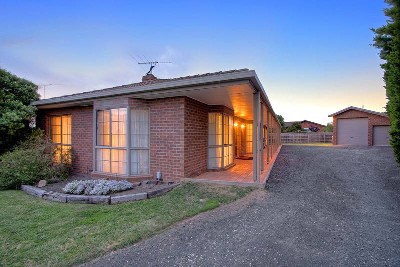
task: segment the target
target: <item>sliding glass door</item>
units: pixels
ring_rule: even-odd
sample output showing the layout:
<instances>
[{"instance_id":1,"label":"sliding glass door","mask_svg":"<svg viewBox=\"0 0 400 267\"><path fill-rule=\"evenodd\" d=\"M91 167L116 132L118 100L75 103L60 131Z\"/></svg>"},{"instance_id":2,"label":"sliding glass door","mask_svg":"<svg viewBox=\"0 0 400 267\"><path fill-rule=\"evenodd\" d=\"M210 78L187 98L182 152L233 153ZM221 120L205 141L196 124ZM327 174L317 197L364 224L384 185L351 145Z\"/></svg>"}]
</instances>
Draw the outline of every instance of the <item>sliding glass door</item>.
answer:
<instances>
[{"instance_id":1,"label":"sliding glass door","mask_svg":"<svg viewBox=\"0 0 400 267\"><path fill-rule=\"evenodd\" d=\"M208 169L220 169L229 165L233 164L233 116L222 114L224 113L209 113L208 118Z\"/></svg>"}]
</instances>

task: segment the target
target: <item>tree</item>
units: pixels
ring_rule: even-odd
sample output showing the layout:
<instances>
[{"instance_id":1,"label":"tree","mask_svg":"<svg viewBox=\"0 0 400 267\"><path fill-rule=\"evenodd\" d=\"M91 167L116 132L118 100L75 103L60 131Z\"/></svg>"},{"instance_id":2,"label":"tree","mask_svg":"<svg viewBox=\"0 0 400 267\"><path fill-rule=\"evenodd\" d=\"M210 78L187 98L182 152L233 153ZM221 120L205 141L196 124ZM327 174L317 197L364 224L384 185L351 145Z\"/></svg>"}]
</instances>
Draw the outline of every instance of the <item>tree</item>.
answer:
<instances>
[{"instance_id":1,"label":"tree","mask_svg":"<svg viewBox=\"0 0 400 267\"><path fill-rule=\"evenodd\" d=\"M302 127L301 126L300 122L294 122L292 125L286 128L286 132L302 132L304 131Z\"/></svg>"},{"instance_id":2,"label":"tree","mask_svg":"<svg viewBox=\"0 0 400 267\"><path fill-rule=\"evenodd\" d=\"M39 99L39 95L37 92L37 86L33 83L27 80L18 77L3 69L0 69L0 150L0 155L10 149L16 144L26 138L30 132L29 123L35 114L36 108L30 105L31 102Z\"/></svg>"},{"instance_id":3,"label":"tree","mask_svg":"<svg viewBox=\"0 0 400 267\"><path fill-rule=\"evenodd\" d=\"M284 117L280 115L277 115L278 120L281 126L281 132L284 132L285 128Z\"/></svg>"},{"instance_id":4,"label":"tree","mask_svg":"<svg viewBox=\"0 0 400 267\"><path fill-rule=\"evenodd\" d=\"M380 58L385 61L381 66L384 71L384 76L383 78L385 82L386 94L388 100L386 108L390 121L391 126L390 128L391 144L394 150L398 163L400 163L400 0L384 0L390 6L384 10L385 15L388 17L387 24L379 28L371 30L375 33L374 42L374 46L380 49Z\"/></svg>"},{"instance_id":5,"label":"tree","mask_svg":"<svg viewBox=\"0 0 400 267\"><path fill-rule=\"evenodd\" d=\"M327 123L327 125L328 126L324 127L323 132L333 132L333 124L331 123Z\"/></svg>"}]
</instances>

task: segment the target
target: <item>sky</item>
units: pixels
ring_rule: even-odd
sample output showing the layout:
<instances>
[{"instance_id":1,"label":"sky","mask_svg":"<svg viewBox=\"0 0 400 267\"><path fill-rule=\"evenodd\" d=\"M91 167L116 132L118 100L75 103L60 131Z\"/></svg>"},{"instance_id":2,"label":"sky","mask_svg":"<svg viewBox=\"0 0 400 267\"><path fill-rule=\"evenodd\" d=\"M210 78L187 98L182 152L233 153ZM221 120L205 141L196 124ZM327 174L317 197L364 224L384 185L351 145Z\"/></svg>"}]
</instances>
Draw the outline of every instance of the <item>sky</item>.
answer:
<instances>
[{"instance_id":1,"label":"sky","mask_svg":"<svg viewBox=\"0 0 400 267\"><path fill-rule=\"evenodd\" d=\"M158 65L153 72L158 78L169 78L225 70L248 68L255 70L276 113L282 115L286 121L308 120L325 124L333 120L327 116L350 105L383 112L386 100L378 50L372 46L374 34L370 29L379 27L387 23L383 11L385 5L383 0L315 0L218 1L101 1L80 0L76 1L37 1L0 0L0 67L40 85L39 93L46 98L138 82L149 68L136 63L150 60L169 61L173 63Z\"/></svg>"}]
</instances>

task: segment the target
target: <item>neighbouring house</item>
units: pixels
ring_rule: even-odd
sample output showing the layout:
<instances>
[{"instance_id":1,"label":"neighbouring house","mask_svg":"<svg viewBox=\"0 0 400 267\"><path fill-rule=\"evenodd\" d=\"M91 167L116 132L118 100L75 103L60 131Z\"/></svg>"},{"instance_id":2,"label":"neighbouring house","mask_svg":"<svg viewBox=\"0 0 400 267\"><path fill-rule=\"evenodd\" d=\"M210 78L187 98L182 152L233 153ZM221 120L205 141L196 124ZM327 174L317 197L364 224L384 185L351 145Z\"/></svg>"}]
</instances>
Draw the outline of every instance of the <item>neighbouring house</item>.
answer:
<instances>
[{"instance_id":1,"label":"neighbouring house","mask_svg":"<svg viewBox=\"0 0 400 267\"><path fill-rule=\"evenodd\" d=\"M76 172L90 174L94 177L139 180L155 178L158 172L164 180L181 180L186 179L249 183L264 183L273 161L280 148L280 126L276 114L254 70L242 69L169 79L158 79L152 74L145 75L141 82L110 88L41 100L31 103L38 108L37 125L44 130L53 141L65 150L72 149L74 155L73 166Z\"/></svg>"},{"instance_id":2,"label":"neighbouring house","mask_svg":"<svg viewBox=\"0 0 400 267\"><path fill-rule=\"evenodd\" d=\"M299 123L300 124L302 129L308 132L322 132L323 130L326 126L321 124L306 120L302 120L304 121L299 121L285 122L284 124L285 128L287 128L291 126L295 123Z\"/></svg>"},{"instance_id":3,"label":"neighbouring house","mask_svg":"<svg viewBox=\"0 0 400 267\"><path fill-rule=\"evenodd\" d=\"M356 107L350 106L328 116L333 118L333 125L334 129L333 142L334 145L341 145L380 146L385 146L389 145L389 139L390 141L389 132L390 124L389 119L386 113L378 112Z\"/></svg>"}]
</instances>

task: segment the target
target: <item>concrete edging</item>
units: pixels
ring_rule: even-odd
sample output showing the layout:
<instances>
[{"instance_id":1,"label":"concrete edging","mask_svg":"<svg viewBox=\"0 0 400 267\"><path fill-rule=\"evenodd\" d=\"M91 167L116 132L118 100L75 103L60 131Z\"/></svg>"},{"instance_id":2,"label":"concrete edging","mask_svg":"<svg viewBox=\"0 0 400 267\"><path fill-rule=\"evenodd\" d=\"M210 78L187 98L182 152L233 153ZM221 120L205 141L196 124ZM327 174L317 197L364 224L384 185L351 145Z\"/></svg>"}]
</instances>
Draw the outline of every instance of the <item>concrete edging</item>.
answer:
<instances>
[{"instance_id":1,"label":"concrete edging","mask_svg":"<svg viewBox=\"0 0 400 267\"><path fill-rule=\"evenodd\" d=\"M114 196L82 195L75 195L67 194L56 192L43 190L34 186L26 185L21 185L21 190L28 194L45 200L64 203L81 204L107 204L109 205L141 200L146 199L152 198L166 193L181 184L180 183L176 183L163 188L140 193L121 195Z\"/></svg>"}]
</instances>

